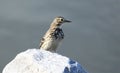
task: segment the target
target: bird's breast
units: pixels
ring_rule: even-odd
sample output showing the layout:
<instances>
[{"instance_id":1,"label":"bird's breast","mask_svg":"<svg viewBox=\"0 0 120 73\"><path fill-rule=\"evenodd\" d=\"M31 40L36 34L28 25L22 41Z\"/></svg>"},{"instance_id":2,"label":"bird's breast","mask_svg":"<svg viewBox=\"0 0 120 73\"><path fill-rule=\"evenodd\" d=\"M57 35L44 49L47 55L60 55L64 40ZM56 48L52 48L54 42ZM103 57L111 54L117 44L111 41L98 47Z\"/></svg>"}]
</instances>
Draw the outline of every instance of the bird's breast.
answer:
<instances>
[{"instance_id":1,"label":"bird's breast","mask_svg":"<svg viewBox=\"0 0 120 73\"><path fill-rule=\"evenodd\" d=\"M56 49L61 41L64 37L64 33L63 33L62 29L58 28L53 31L52 32L50 31L47 33L44 39L44 41L41 47L42 48L46 49L47 50L56 50Z\"/></svg>"},{"instance_id":2,"label":"bird's breast","mask_svg":"<svg viewBox=\"0 0 120 73\"><path fill-rule=\"evenodd\" d=\"M64 34L62 30L63 29L58 28L56 29L55 30L52 34L55 39L58 40L62 40L64 38Z\"/></svg>"}]
</instances>

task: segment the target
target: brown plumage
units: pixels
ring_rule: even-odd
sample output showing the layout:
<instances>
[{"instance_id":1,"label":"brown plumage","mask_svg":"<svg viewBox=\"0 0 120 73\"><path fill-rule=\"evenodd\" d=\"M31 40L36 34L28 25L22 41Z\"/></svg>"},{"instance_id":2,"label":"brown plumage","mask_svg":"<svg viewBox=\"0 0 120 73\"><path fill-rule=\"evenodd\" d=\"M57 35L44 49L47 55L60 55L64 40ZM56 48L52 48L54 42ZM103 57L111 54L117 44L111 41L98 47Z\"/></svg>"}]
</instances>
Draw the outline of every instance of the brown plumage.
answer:
<instances>
[{"instance_id":1,"label":"brown plumage","mask_svg":"<svg viewBox=\"0 0 120 73\"><path fill-rule=\"evenodd\" d=\"M72 22L68 20L67 21L64 17L58 16L60 17L56 17L51 24L50 27L46 33L41 40L39 47L40 49L47 50L53 52L55 52L61 40L64 39L64 34L61 28L61 25L66 22Z\"/></svg>"}]
</instances>

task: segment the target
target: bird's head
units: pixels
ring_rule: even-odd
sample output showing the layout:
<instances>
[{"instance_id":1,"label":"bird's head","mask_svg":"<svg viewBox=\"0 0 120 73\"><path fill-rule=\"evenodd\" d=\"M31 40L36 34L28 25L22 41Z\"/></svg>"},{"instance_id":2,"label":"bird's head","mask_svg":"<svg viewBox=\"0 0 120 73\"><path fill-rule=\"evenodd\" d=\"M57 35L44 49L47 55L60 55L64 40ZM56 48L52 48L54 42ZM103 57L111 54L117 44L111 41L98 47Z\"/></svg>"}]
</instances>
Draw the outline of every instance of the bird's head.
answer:
<instances>
[{"instance_id":1,"label":"bird's head","mask_svg":"<svg viewBox=\"0 0 120 73\"><path fill-rule=\"evenodd\" d=\"M52 24L52 26L60 27L63 23L68 23L72 22L68 20L61 16L59 16L55 18Z\"/></svg>"}]
</instances>

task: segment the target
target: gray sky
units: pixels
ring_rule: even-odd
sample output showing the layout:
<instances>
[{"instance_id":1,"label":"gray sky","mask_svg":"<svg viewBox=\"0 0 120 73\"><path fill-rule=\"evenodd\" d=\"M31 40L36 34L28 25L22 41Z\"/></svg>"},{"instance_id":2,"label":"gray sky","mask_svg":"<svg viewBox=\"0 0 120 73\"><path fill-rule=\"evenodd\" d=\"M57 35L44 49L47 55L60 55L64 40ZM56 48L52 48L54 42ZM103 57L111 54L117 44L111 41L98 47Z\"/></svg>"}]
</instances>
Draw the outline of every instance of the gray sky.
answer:
<instances>
[{"instance_id":1,"label":"gray sky","mask_svg":"<svg viewBox=\"0 0 120 73\"><path fill-rule=\"evenodd\" d=\"M65 34L65 38L62 43L58 50L59 53L66 56L70 57L72 59L76 60L90 73L115 73L113 72L119 73L120 63L120 1L118 0L78 0L80 1L74 0L50 0L0 0L0 60L0 71L3 71L2 70L6 64L12 60L17 54L28 49L29 48L38 48L39 43L41 38L47 30L54 17L59 16L63 16L68 19L69 19L73 22L69 24L65 24L63 27L63 30Z\"/></svg>"}]
</instances>

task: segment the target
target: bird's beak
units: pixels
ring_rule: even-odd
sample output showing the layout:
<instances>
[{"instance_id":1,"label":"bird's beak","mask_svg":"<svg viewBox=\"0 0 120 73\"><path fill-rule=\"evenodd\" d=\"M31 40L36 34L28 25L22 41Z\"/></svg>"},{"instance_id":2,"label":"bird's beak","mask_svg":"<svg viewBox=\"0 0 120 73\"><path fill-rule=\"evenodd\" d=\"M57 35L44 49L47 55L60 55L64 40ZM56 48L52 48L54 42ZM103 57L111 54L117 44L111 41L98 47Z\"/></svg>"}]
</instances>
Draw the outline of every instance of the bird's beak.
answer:
<instances>
[{"instance_id":1,"label":"bird's beak","mask_svg":"<svg viewBox=\"0 0 120 73\"><path fill-rule=\"evenodd\" d=\"M68 22L69 23L73 21L68 20L64 20L64 22Z\"/></svg>"}]
</instances>

